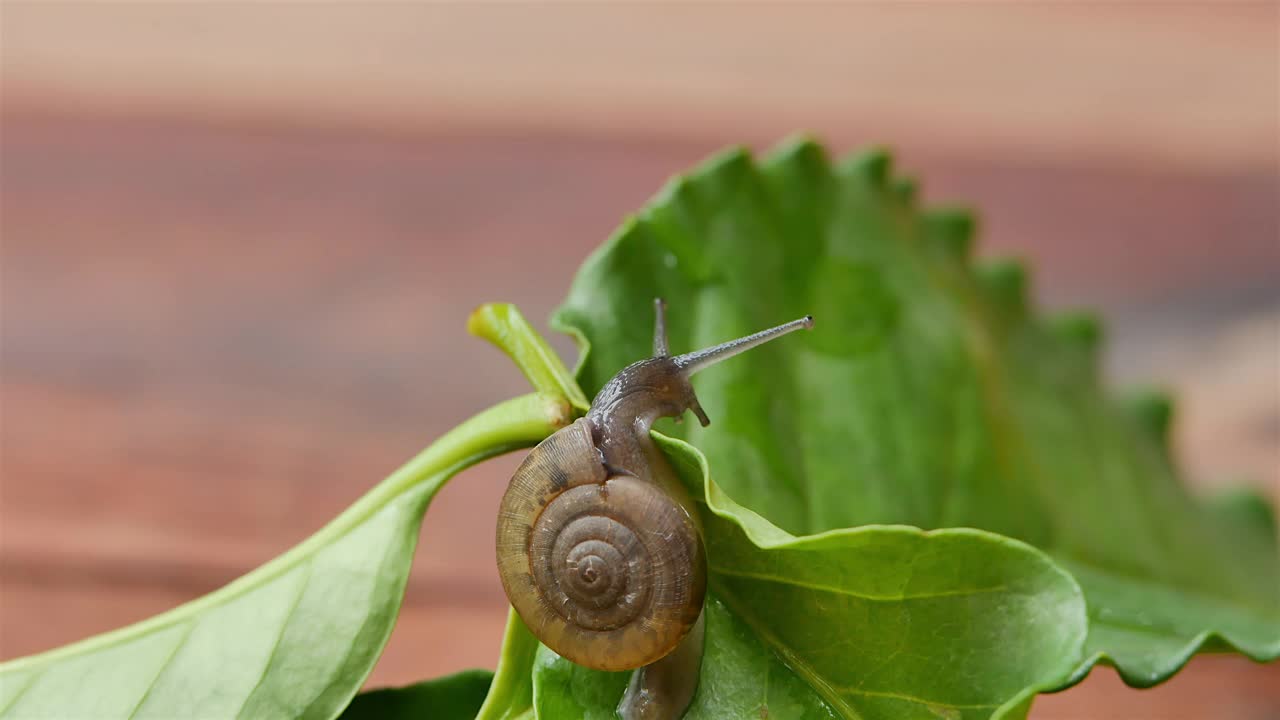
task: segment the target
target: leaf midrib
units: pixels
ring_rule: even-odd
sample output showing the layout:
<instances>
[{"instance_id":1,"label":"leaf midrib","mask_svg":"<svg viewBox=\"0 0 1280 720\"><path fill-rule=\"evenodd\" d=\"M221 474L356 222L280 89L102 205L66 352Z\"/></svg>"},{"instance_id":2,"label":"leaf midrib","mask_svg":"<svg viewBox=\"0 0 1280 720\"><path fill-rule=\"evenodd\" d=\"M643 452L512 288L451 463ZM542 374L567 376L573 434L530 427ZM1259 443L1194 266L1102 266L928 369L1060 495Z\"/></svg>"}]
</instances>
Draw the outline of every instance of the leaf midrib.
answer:
<instances>
[{"instance_id":1,"label":"leaf midrib","mask_svg":"<svg viewBox=\"0 0 1280 720\"><path fill-rule=\"evenodd\" d=\"M26 682L0 711L0 716L6 714L18 701L35 683L45 673L45 668L39 668L32 671Z\"/></svg>"},{"instance_id":2,"label":"leaf midrib","mask_svg":"<svg viewBox=\"0 0 1280 720\"><path fill-rule=\"evenodd\" d=\"M713 581L713 591L723 601L758 635L766 641L783 659L788 666L802 676L830 704L836 708L841 715L849 720L862 720L862 716L839 695L837 687L827 682L808 662L792 653L790 648L769 631L737 598L735 594Z\"/></svg>"},{"instance_id":3,"label":"leaf midrib","mask_svg":"<svg viewBox=\"0 0 1280 720\"><path fill-rule=\"evenodd\" d=\"M138 701L128 715L126 720L133 720L154 689L164 671L169 667L186 642L189 637L199 623L193 619L187 621L189 625L178 638L168 656L157 670L152 679Z\"/></svg>"},{"instance_id":4,"label":"leaf midrib","mask_svg":"<svg viewBox=\"0 0 1280 720\"><path fill-rule=\"evenodd\" d=\"M306 574L299 583L299 588L288 609L279 624L280 628L258 678L253 687L249 690L234 717L240 718L248 704L253 698L268 675L290 623L305 594L314 570L314 564L309 557L305 564Z\"/></svg>"},{"instance_id":5,"label":"leaf midrib","mask_svg":"<svg viewBox=\"0 0 1280 720\"><path fill-rule=\"evenodd\" d=\"M366 628L373 619L373 615L367 615L360 627L354 634L340 662L335 664L334 675L328 684L320 690L299 717L312 717L312 711L331 689L342 681L341 673ZM384 552L379 562L374 580L371 584L369 596L366 601L366 607L372 607L378 594L379 584L377 578L383 576L386 566L394 559L394 552ZM425 513L429 498L423 498L422 505L415 505L411 514L409 544L416 546L416 538L421 528L421 521ZM408 581L407 573L397 580L400 586L396 593L396 597L403 598L404 588ZM394 622L387 627L383 639L384 644L394 626ZM371 666L359 680L362 685L372 668ZM352 695L359 690L358 686L352 688Z\"/></svg>"}]
</instances>

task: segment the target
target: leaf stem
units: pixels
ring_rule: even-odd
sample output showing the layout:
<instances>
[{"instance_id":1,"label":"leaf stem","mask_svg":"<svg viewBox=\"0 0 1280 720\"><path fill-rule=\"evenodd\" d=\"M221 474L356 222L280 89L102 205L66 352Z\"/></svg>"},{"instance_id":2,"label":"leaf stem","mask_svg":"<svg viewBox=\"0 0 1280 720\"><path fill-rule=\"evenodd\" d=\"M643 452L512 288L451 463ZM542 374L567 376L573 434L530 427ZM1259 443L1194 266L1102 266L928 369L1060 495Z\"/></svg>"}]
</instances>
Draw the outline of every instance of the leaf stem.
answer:
<instances>
[{"instance_id":1,"label":"leaf stem","mask_svg":"<svg viewBox=\"0 0 1280 720\"><path fill-rule=\"evenodd\" d=\"M510 608L507 625L504 635L501 654L492 684L482 706L474 720L512 720L523 715L524 711L532 709L532 682L531 669L539 643L515 611Z\"/></svg>"},{"instance_id":2,"label":"leaf stem","mask_svg":"<svg viewBox=\"0 0 1280 720\"><path fill-rule=\"evenodd\" d=\"M567 398L573 407L585 413L589 406L587 398L557 354L540 334L531 326L514 305L505 303L489 303L480 306L469 315L467 327L469 332L494 344L511 358L537 391Z\"/></svg>"}]
</instances>

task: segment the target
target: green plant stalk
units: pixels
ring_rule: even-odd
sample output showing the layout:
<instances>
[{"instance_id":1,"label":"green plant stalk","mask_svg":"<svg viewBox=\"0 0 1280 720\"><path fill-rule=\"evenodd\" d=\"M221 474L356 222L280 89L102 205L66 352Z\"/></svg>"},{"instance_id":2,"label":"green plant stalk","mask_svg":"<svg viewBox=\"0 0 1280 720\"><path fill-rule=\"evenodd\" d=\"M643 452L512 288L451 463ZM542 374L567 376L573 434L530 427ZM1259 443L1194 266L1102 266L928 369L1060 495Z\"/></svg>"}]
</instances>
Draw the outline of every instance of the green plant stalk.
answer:
<instances>
[{"instance_id":1,"label":"green plant stalk","mask_svg":"<svg viewBox=\"0 0 1280 720\"><path fill-rule=\"evenodd\" d=\"M570 372L544 338L531 326L514 305L506 303L490 303L478 307L468 318L467 328L470 333L489 341L508 355L538 392L562 396L577 410L584 412L589 408L589 401Z\"/></svg>"},{"instance_id":2,"label":"green plant stalk","mask_svg":"<svg viewBox=\"0 0 1280 720\"><path fill-rule=\"evenodd\" d=\"M529 670L540 644L513 609L509 609L509 615L502 645L502 651L489 692L474 720L514 720L532 715L533 685Z\"/></svg>"}]
</instances>

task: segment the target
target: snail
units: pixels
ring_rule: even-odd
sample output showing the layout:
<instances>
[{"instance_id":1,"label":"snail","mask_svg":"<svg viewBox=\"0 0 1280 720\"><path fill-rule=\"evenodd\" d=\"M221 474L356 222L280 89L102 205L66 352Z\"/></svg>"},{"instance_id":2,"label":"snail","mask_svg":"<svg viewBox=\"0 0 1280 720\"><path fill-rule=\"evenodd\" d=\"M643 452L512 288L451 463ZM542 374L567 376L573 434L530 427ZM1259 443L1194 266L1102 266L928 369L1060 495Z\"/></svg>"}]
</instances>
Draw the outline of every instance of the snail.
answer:
<instances>
[{"instance_id":1,"label":"snail","mask_svg":"<svg viewBox=\"0 0 1280 720\"><path fill-rule=\"evenodd\" d=\"M702 611L706 588L707 561L694 503L663 454L650 437L650 425L660 417L680 417L689 409L705 427L710 422L695 396L689 377L703 368L795 330L813 327L810 316L703 350L672 357L668 352L664 302L656 300L653 357L628 365L602 387L586 415L539 443L517 469L501 502L497 528L497 561L502 584L511 604L534 635L559 655L582 666L607 671L638 669L618 709L623 719L680 717L695 691L702 652Z\"/></svg>"}]
</instances>

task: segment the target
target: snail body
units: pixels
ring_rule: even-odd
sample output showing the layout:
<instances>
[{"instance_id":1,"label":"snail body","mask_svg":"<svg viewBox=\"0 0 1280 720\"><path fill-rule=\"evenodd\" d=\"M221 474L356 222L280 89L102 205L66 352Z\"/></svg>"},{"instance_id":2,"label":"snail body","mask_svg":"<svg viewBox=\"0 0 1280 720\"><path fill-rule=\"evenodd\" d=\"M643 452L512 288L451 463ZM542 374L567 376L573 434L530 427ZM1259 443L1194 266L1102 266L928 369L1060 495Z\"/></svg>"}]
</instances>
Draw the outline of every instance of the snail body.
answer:
<instances>
[{"instance_id":1,"label":"snail body","mask_svg":"<svg viewBox=\"0 0 1280 720\"><path fill-rule=\"evenodd\" d=\"M688 378L697 370L802 327L813 326L808 317L701 351L673 357L668 354L662 302L657 301L654 356L624 368L600 390L586 415L541 442L517 469L500 505L497 529L497 555L500 578L512 605L535 636L558 654L582 666L609 671L644 668L636 674L619 709L625 718L678 717L692 697L701 655L701 616L706 590L707 561L693 502L648 431L655 420L692 411L704 426L710 422L698 402Z\"/></svg>"}]
</instances>

